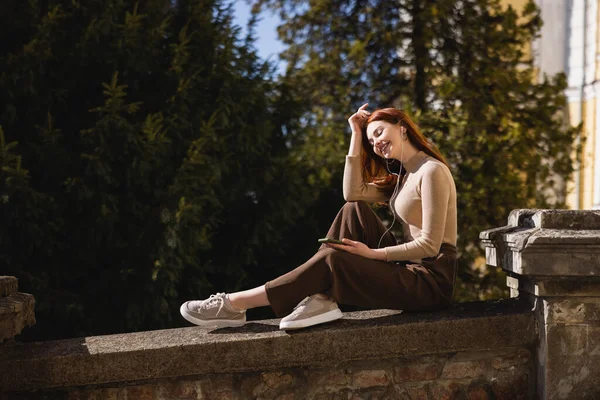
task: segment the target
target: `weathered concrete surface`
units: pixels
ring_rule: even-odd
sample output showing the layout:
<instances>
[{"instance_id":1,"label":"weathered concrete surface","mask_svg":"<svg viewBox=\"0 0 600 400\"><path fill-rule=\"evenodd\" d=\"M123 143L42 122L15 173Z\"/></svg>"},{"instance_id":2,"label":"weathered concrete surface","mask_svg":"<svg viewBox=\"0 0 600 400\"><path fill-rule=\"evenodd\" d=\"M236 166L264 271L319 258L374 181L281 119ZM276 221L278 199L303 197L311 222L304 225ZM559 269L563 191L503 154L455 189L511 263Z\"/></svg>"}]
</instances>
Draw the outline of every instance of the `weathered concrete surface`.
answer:
<instances>
[{"instance_id":1,"label":"weathered concrete surface","mask_svg":"<svg viewBox=\"0 0 600 400\"><path fill-rule=\"evenodd\" d=\"M0 297L4 297L9 296L17 292L18 282L17 278L10 276L0 276Z\"/></svg>"},{"instance_id":2,"label":"weathered concrete surface","mask_svg":"<svg viewBox=\"0 0 600 400\"><path fill-rule=\"evenodd\" d=\"M540 324L540 338L538 350L538 387L543 399L600 399L600 330L600 297L565 297L539 297L537 313Z\"/></svg>"},{"instance_id":3,"label":"weathered concrete surface","mask_svg":"<svg viewBox=\"0 0 600 400\"><path fill-rule=\"evenodd\" d=\"M592 210L538 210L532 217L535 225L541 228L546 229L575 230L600 230L600 211Z\"/></svg>"},{"instance_id":4,"label":"weathered concrete surface","mask_svg":"<svg viewBox=\"0 0 600 400\"><path fill-rule=\"evenodd\" d=\"M445 311L428 313L403 313L388 310L348 313L339 321L291 333L278 330L278 320L256 321L239 328L214 329L198 327L92 337L40 343L19 343L3 348L0 354L0 391L24 391L37 389L94 385L113 382L127 382L196 375L265 371L293 367L330 368L354 360L378 360L406 356L482 350L533 345L536 336L533 316L529 304L519 299L472 303L457 305Z\"/></svg>"}]
</instances>

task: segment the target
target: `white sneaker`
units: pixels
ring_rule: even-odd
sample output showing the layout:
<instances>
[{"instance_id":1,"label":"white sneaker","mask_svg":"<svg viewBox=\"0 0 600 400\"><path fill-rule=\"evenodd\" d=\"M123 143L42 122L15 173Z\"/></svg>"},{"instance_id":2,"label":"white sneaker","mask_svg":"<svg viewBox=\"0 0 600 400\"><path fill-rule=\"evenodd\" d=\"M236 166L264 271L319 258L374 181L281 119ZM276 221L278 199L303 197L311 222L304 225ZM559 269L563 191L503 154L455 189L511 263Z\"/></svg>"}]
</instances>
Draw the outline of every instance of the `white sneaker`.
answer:
<instances>
[{"instance_id":1,"label":"white sneaker","mask_svg":"<svg viewBox=\"0 0 600 400\"><path fill-rule=\"evenodd\" d=\"M287 330L299 329L331 321L336 320L342 317L342 313L336 302L329 298L323 298L319 295L312 295L304 299L296 306L291 314L283 318L280 323L280 329Z\"/></svg>"},{"instance_id":2,"label":"white sneaker","mask_svg":"<svg viewBox=\"0 0 600 400\"><path fill-rule=\"evenodd\" d=\"M208 299L202 300L189 301L182 304L180 308L181 315L188 321L196 325L205 326L234 327L241 326L246 323L246 310L241 311L235 310L224 293L218 293L215 295L211 295Z\"/></svg>"}]
</instances>

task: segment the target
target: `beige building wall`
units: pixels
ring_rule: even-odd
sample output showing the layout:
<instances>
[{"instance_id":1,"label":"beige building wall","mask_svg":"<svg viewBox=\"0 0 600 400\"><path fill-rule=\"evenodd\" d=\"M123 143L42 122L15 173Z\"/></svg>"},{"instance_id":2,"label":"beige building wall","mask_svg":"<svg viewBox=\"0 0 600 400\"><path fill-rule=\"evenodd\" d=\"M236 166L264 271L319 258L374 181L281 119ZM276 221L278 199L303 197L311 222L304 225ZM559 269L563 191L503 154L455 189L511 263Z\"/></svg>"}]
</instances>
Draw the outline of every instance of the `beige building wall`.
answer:
<instances>
[{"instance_id":1,"label":"beige building wall","mask_svg":"<svg viewBox=\"0 0 600 400\"><path fill-rule=\"evenodd\" d=\"M567 92L571 114L571 124L576 125L582 121L583 127L581 135L582 147L579 157L580 163L576 164L577 170L574 175L571 186L572 192L567 199L569 208L574 209L591 209L600 207L600 163L598 159L600 153L597 149L597 139L600 134L600 119L598 101L600 97L600 71L599 64L600 12L598 5L598 0L569 0L568 18L566 22L571 27L567 39L570 57L566 71L569 78L569 88Z\"/></svg>"},{"instance_id":2,"label":"beige building wall","mask_svg":"<svg viewBox=\"0 0 600 400\"><path fill-rule=\"evenodd\" d=\"M583 149L582 160L582 167L580 172L580 202L577 208L574 203L571 208L586 209L591 209L594 205L594 158L595 141L596 123L595 113L597 99L594 96L591 100L584 102L584 126L582 135L585 141Z\"/></svg>"},{"instance_id":3,"label":"beige building wall","mask_svg":"<svg viewBox=\"0 0 600 400\"><path fill-rule=\"evenodd\" d=\"M579 156L581 163L574 163L577 170L567 184L567 193L566 202L570 209L585 209L600 208L600 107L598 103L600 96L600 15L599 0L535 0L536 4L540 7L544 24L540 36L527 50L527 54L533 53L536 67L540 74L554 75L559 72L566 72L570 86L567 90L569 121L574 127L583 121L583 130L579 139L583 145L580 155L573 154L574 161ZM509 5L521 12L528 0L502 0L505 5Z\"/></svg>"},{"instance_id":4,"label":"beige building wall","mask_svg":"<svg viewBox=\"0 0 600 400\"><path fill-rule=\"evenodd\" d=\"M572 180L567 183L567 193L566 202L570 209L577 209L580 207L575 207L578 203L580 195L576 187L576 177L574 176ZM568 105L568 110L570 117L571 121L575 126L574 120L580 121L581 119L580 115L582 111L581 106L579 102L570 102ZM573 154L572 157L575 158L577 154ZM574 174L578 174L577 170Z\"/></svg>"}]
</instances>

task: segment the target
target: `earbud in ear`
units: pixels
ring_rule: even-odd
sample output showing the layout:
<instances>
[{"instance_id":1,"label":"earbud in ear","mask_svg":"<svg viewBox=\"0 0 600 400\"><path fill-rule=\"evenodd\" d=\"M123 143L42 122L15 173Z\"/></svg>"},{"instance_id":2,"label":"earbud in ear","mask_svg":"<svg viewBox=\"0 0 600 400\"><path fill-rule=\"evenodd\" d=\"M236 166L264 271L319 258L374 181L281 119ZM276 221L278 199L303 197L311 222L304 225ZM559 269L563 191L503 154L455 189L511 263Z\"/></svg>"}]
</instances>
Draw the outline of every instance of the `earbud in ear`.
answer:
<instances>
[{"instance_id":1,"label":"earbud in ear","mask_svg":"<svg viewBox=\"0 0 600 400\"><path fill-rule=\"evenodd\" d=\"M401 133L403 141L404 140L408 139L407 138L406 128L402 126L401 129Z\"/></svg>"}]
</instances>

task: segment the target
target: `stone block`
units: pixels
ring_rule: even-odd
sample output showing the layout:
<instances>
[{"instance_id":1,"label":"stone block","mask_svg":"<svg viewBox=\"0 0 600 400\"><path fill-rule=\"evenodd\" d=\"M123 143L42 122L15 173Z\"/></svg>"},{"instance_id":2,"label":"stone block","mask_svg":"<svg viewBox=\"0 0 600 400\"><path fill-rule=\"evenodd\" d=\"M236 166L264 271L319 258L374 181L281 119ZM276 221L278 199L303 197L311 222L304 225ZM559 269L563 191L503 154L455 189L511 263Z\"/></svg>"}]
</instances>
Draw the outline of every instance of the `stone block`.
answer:
<instances>
[{"instance_id":1,"label":"stone block","mask_svg":"<svg viewBox=\"0 0 600 400\"><path fill-rule=\"evenodd\" d=\"M532 384L528 375L519 375L515 376L509 375L498 375L491 383L491 391L494 399L499 400L528 400L532 398Z\"/></svg>"},{"instance_id":2,"label":"stone block","mask_svg":"<svg viewBox=\"0 0 600 400\"><path fill-rule=\"evenodd\" d=\"M247 375L243 378L240 386L242 395L242 398L259 398L272 399L280 395L292 392L296 386L296 377L290 373L281 371L270 371L256 374L251 374ZM231 382L228 387L233 388L233 384ZM203 395L205 392L203 389Z\"/></svg>"},{"instance_id":3,"label":"stone block","mask_svg":"<svg viewBox=\"0 0 600 400\"><path fill-rule=\"evenodd\" d=\"M241 380L240 387L241 398L254 398L254 388L261 384L260 375L258 374L244 374Z\"/></svg>"},{"instance_id":4,"label":"stone block","mask_svg":"<svg viewBox=\"0 0 600 400\"><path fill-rule=\"evenodd\" d=\"M594 350L597 345L600 345L600 332L600 327L592 328L586 325L581 324L575 325L552 325L546 326L546 332L547 350L550 356L554 355L554 359L558 364L563 356L580 356L588 354ZM553 361L549 357L548 362Z\"/></svg>"},{"instance_id":5,"label":"stone block","mask_svg":"<svg viewBox=\"0 0 600 400\"><path fill-rule=\"evenodd\" d=\"M327 391L333 391L343 387L348 387L351 383L352 377L344 371L338 369L328 370L322 369L324 370L307 371L307 383L310 388L315 388L318 392Z\"/></svg>"},{"instance_id":6,"label":"stone block","mask_svg":"<svg viewBox=\"0 0 600 400\"><path fill-rule=\"evenodd\" d=\"M575 398L580 399L595 398L589 394L596 392L600 386L600 376L597 372L600 368L600 326L587 324L548 324L542 332L542 340L540 362L538 369L539 380L544 384L539 391L544 394L544 398Z\"/></svg>"},{"instance_id":7,"label":"stone block","mask_svg":"<svg viewBox=\"0 0 600 400\"><path fill-rule=\"evenodd\" d=\"M587 324L600 325L600 296L598 297L578 297L542 299L545 313L545 320L546 324Z\"/></svg>"},{"instance_id":8,"label":"stone block","mask_svg":"<svg viewBox=\"0 0 600 400\"><path fill-rule=\"evenodd\" d=\"M352 398L352 393L348 391L341 391L341 392L329 394L319 394L314 397L313 400L347 400Z\"/></svg>"},{"instance_id":9,"label":"stone block","mask_svg":"<svg viewBox=\"0 0 600 400\"><path fill-rule=\"evenodd\" d=\"M214 375L207 378L202 379L199 383L201 395L198 397L204 400L232 400L237 398L234 388L234 375Z\"/></svg>"},{"instance_id":10,"label":"stone block","mask_svg":"<svg viewBox=\"0 0 600 400\"><path fill-rule=\"evenodd\" d=\"M466 396L468 400L489 400L490 396L487 390L484 385L478 384L474 384L476 385L471 385L467 390Z\"/></svg>"},{"instance_id":11,"label":"stone block","mask_svg":"<svg viewBox=\"0 0 600 400\"><path fill-rule=\"evenodd\" d=\"M439 363L435 363L415 364L398 366L394 368L394 379L396 383L404 382L423 381L432 380L439 377L444 363Z\"/></svg>"},{"instance_id":12,"label":"stone block","mask_svg":"<svg viewBox=\"0 0 600 400\"><path fill-rule=\"evenodd\" d=\"M5 315L22 312L23 308L23 303L18 298L22 296L12 295L11 296L5 297L0 299L0 317L7 316Z\"/></svg>"},{"instance_id":13,"label":"stone block","mask_svg":"<svg viewBox=\"0 0 600 400\"><path fill-rule=\"evenodd\" d=\"M125 388L99 388L97 389L80 389L72 390L66 393L64 397L68 400L121 400L125 399ZM61 398L53 394L48 398Z\"/></svg>"},{"instance_id":14,"label":"stone block","mask_svg":"<svg viewBox=\"0 0 600 400\"><path fill-rule=\"evenodd\" d=\"M491 364L494 370L500 370L523 366L528 364L532 361L532 356L530 352L526 349L520 349L512 353L499 356L495 357L491 360Z\"/></svg>"},{"instance_id":15,"label":"stone block","mask_svg":"<svg viewBox=\"0 0 600 400\"><path fill-rule=\"evenodd\" d=\"M484 360L480 360L478 361L460 361L458 362L448 361L444 367L442 371L442 379L453 379L474 378L482 376L486 374L486 365Z\"/></svg>"},{"instance_id":16,"label":"stone block","mask_svg":"<svg viewBox=\"0 0 600 400\"><path fill-rule=\"evenodd\" d=\"M599 212L591 211L542 210L520 210L515 214L511 213L507 226L481 232L480 238L486 249L486 260L488 264L501 267L508 271L526 276L552 276L556 277L577 276L583 277L600 276L600 228L595 228Z\"/></svg>"},{"instance_id":17,"label":"stone block","mask_svg":"<svg viewBox=\"0 0 600 400\"><path fill-rule=\"evenodd\" d=\"M562 399L577 399L592 398L588 395L597 391L600 379L597 374L597 369L593 369L582 357L566 357L564 368L560 368L560 371L549 371L548 388L548 392L552 397L556 397Z\"/></svg>"},{"instance_id":18,"label":"stone block","mask_svg":"<svg viewBox=\"0 0 600 400\"><path fill-rule=\"evenodd\" d=\"M390 400L395 398L387 396L387 388L381 387L376 387L378 388L357 389L347 393L345 397L341 397L345 400L385 400ZM340 397L336 397L336 399L340 398ZM342 392L337 395L344 393Z\"/></svg>"},{"instance_id":19,"label":"stone block","mask_svg":"<svg viewBox=\"0 0 600 400\"><path fill-rule=\"evenodd\" d=\"M525 277L516 275L507 277L506 285L511 289L511 293L527 293L543 297L593 297L600 296L600 277L587 277L584 279L577 277L545 277L531 276Z\"/></svg>"},{"instance_id":20,"label":"stone block","mask_svg":"<svg viewBox=\"0 0 600 400\"><path fill-rule=\"evenodd\" d=\"M600 212L593 210L565 210L554 209L550 210L538 210L532 217L535 226L547 229L570 230L600 230Z\"/></svg>"},{"instance_id":21,"label":"stone block","mask_svg":"<svg viewBox=\"0 0 600 400\"><path fill-rule=\"evenodd\" d=\"M154 386L150 385L140 385L138 386L134 386L126 387L124 391L125 395L123 400L154 400Z\"/></svg>"},{"instance_id":22,"label":"stone block","mask_svg":"<svg viewBox=\"0 0 600 400\"><path fill-rule=\"evenodd\" d=\"M429 386L430 398L432 400L457 400L465 398L465 389L464 385L459 382L455 381L435 381L427 385Z\"/></svg>"},{"instance_id":23,"label":"stone block","mask_svg":"<svg viewBox=\"0 0 600 400\"><path fill-rule=\"evenodd\" d=\"M194 380L176 380L172 381L163 381L156 390L156 400L194 400L201 399L201 394L202 394L199 382Z\"/></svg>"},{"instance_id":24,"label":"stone block","mask_svg":"<svg viewBox=\"0 0 600 400\"><path fill-rule=\"evenodd\" d=\"M600 395L600 375L597 374L600 369L600 357L596 356L580 355L566 355L560 356L553 353L549 353L549 357L545 365L545 390L548 398L560 398L577 399L598 398L591 395Z\"/></svg>"},{"instance_id":25,"label":"stone block","mask_svg":"<svg viewBox=\"0 0 600 400\"><path fill-rule=\"evenodd\" d=\"M579 243L551 243L541 242L540 240L534 241L530 240L528 243L529 248L523 249L522 252L513 253L514 260L513 267L514 272L529 276L544 275L560 277L565 276L577 276L581 277L596 276L600 275L600 245L594 245ZM600 232L596 233L600 241Z\"/></svg>"},{"instance_id":26,"label":"stone block","mask_svg":"<svg viewBox=\"0 0 600 400\"><path fill-rule=\"evenodd\" d=\"M548 279L537 277L535 277L536 291L537 296L550 296L555 297L562 296L575 297L596 296L600 296L600 277L587 276L583 279L575 277L576 278L567 277L559 279Z\"/></svg>"},{"instance_id":27,"label":"stone block","mask_svg":"<svg viewBox=\"0 0 600 400\"><path fill-rule=\"evenodd\" d=\"M425 386L414 386L410 387L406 387L405 390L411 400L428 400L429 398L427 390Z\"/></svg>"},{"instance_id":28,"label":"stone block","mask_svg":"<svg viewBox=\"0 0 600 400\"><path fill-rule=\"evenodd\" d=\"M286 388L292 385L294 381L294 377L288 373L282 372L265 372L261 374L261 378L265 385L273 389Z\"/></svg>"},{"instance_id":29,"label":"stone block","mask_svg":"<svg viewBox=\"0 0 600 400\"><path fill-rule=\"evenodd\" d=\"M16 293L9 296L0 298L0 342L7 339L11 339L21 333L24 328L35 324L35 316L34 312L35 302L33 296L29 294L20 293Z\"/></svg>"},{"instance_id":30,"label":"stone block","mask_svg":"<svg viewBox=\"0 0 600 400\"><path fill-rule=\"evenodd\" d=\"M16 277L10 276L0 276L0 298L10 296L17 293L18 287L18 281Z\"/></svg>"},{"instance_id":31,"label":"stone block","mask_svg":"<svg viewBox=\"0 0 600 400\"><path fill-rule=\"evenodd\" d=\"M288 394L283 394L276 397L275 400L295 400L296 398L295 394L293 393L286 393Z\"/></svg>"},{"instance_id":32,"label":"stone block","mask_svg":"<svg viewBox=\"0 0 600 400\"><path fill-rule=\"evenodd\" d=\"M386 386L390 383L389 379L388 374L385 370L362 370L354 373L352 378L354 386L361 388L366 388L380 386Z\"/></svg>"},{"instance_id":33,"label":"stone block","mask_svg":"<svg viewBox=\"0 0 600 400\"><path fill-rule=\"evenodd\" d=\"M388 400L411 400L411 398L409 394L405 388L400 385L394 385L389 387L383 398L383 399Z\"/></svg>"}]
</instances>

